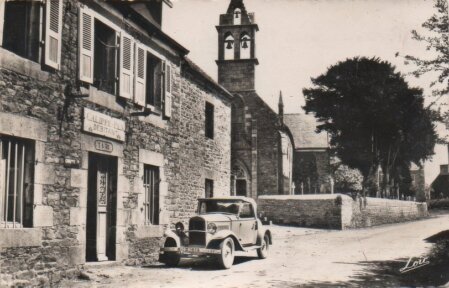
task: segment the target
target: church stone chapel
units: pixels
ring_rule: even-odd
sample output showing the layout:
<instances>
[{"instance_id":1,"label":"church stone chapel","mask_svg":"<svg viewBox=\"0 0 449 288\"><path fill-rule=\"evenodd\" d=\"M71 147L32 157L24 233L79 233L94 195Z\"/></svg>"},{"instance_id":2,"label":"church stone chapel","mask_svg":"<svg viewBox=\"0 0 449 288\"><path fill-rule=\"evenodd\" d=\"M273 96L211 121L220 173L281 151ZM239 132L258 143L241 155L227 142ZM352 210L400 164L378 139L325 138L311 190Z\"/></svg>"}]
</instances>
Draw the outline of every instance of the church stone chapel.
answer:
<instances>
[{"instance_id":1,"label":"church stone chapel","mask_svg":"<svg viewBox=\"0 0 449 288\"><path fill-rule=\"evenodd\" d=\"M279 114L272 110L255 91L255 68L259 64L256 54L256 43L255 38L259 28L255 21L255 14L248 12L242 0L232 0L225 14L220 15L219 24L216 28L218 33L219 46L217 63L218 67L218 82L234 95L232 115L232 165L231 190L233 195L246 196L256 198L260 195L268 195L275 194L288 195L293 193L292 178L293 152L294 143L292 135L283 120L283 111L282 94L279 100Z\"/></svg>"}]
</instances>

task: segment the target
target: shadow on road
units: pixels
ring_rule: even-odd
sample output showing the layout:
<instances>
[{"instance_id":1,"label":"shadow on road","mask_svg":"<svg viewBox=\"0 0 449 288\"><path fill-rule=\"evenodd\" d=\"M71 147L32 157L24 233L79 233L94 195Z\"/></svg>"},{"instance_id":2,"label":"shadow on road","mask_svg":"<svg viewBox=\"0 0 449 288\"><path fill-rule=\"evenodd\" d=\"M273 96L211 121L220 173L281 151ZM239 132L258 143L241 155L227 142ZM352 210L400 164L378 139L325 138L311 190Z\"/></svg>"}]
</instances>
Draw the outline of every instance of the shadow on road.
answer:
<instances>
[{"instance_id":1,"label":"shadow on road","mask_svg":"<svg viewBox=\"0 0 449 288\"><path fill-rule=\"evenodd\" d=\"M409 259L400 259L393 261L384 261L360 262L355 264L363 267L363 272L355 275L348 282L315 282L304 285L288 285L291 287L342 287L346 286L363 287L435 287L444 285L449 282L449 231L444 231L430 237L425 240L434 244L430 252L425 257L428 264L421 266L412 267L414 262L420 260L414 257L409 263ZM406 266L416 269L408 269L405 271L400 271Z\"/></svg>"}]
</instances>

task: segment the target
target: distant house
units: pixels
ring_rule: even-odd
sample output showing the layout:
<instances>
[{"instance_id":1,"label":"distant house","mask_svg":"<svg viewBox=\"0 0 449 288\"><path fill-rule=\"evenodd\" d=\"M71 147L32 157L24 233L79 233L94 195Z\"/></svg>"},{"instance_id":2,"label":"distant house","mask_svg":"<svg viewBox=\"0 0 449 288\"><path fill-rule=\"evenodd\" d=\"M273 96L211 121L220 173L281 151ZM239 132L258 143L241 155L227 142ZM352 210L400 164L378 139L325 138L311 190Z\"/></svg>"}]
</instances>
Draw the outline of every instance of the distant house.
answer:
<instances>
[{"instance_id":1,"label":"distant house","mask_svg":"<svg viewBox=\"0 0 449 288\"><path fill-rule=\"evenodd\" d=\"M326 132L317 133L316 130L318 124L316 118L312 115L301 114L285 114L284 119L285 123L289 128L293 136L294 140L293 178L293 182L295 187L295 194L307 194L332 193L332 183L328 137Z\"/></svg>"},{"instance_id":2,"label":"distant house","mask_svg":"<svg viewBox=\"0 0 449 288\"><path fill-rule=\"evenodd\" d=\"M432 183L431 186L431 199L435 199L448 198L449 196L449 165L440 165L440 173Z\"/></svg>"}]
</instances>

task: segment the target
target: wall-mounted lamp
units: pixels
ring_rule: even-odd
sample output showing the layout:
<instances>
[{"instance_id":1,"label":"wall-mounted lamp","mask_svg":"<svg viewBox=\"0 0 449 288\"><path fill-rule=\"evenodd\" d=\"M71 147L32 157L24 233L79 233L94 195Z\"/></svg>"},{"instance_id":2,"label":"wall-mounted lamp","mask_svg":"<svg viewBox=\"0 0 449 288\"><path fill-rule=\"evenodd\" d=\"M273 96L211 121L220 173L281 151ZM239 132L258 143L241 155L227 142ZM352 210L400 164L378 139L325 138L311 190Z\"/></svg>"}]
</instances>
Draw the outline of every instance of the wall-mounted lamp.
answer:
<instances>
[{"instance_id":1,"label":"wall-mounted lamp","mask_svg":"<svg viewBox=\"0 0 449 288\"><path fill-rule=\"evenodd\" d=\"M70 83L69 83L65 86L64 93L67 97L76 98L85 98L89 97L89 94L84 94L81 92L80 85L76 85L76 87Z\"/></svg>"}]
</instances>

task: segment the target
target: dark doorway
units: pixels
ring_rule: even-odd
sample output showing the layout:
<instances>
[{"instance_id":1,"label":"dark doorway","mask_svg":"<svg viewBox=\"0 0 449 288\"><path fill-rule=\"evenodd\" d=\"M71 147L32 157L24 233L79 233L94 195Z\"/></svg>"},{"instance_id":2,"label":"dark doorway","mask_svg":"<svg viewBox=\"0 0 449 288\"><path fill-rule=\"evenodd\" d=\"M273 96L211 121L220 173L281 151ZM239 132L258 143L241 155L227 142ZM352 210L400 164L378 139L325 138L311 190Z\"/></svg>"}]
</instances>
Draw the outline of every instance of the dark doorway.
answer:
<instances>
[{"instance_id":1,"label":"dark doorway","mask_svg":"<svg viewBox=\"0 0 449 288\"><path fill-rule=\"evenodd\" d=\"M86 261L98 261L115 260L116 227L117 193L117 158L93 153L89 153L88 178L87 216L86 227Z\"/></svg>"},{"instance_id":2,"label":"dark doorway","mask_svg":"<svg viewBox=\"0 0 449 288\"><path fill-rule=\"evenodd\" d=\"M244 179L237 179L236 182L236 195L239 196L247 196L247 181Z\"/></svg>"}]
</instances>

